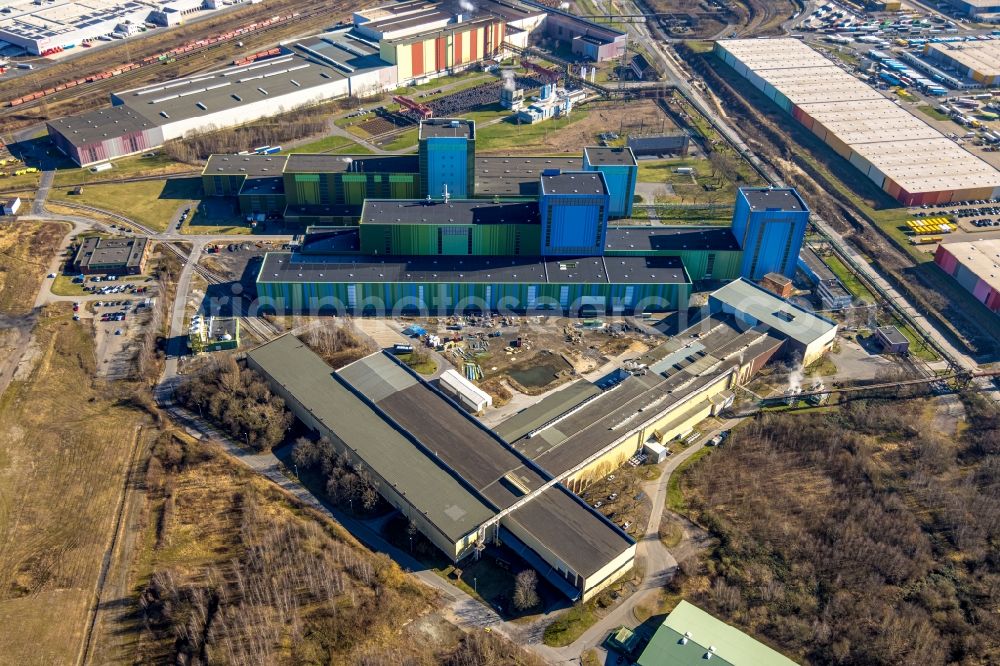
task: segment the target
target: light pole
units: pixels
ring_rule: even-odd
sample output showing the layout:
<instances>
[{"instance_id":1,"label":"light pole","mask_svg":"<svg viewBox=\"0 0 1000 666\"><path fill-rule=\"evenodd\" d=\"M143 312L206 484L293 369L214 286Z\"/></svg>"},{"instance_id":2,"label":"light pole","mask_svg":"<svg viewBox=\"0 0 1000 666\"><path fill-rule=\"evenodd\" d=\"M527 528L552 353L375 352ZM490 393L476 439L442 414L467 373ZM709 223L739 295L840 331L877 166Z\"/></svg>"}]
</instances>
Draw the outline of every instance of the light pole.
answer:
<instances>
[{"instance_id":1,"label":"light pole","mask_svg":"<svg viewBox=\"0 0 1000 666\"><path fill-rule=\"evenodd\" d=\"M474 577L474 592L478 595L477 579L478 578Z\"/></svg>"}]
</instances>

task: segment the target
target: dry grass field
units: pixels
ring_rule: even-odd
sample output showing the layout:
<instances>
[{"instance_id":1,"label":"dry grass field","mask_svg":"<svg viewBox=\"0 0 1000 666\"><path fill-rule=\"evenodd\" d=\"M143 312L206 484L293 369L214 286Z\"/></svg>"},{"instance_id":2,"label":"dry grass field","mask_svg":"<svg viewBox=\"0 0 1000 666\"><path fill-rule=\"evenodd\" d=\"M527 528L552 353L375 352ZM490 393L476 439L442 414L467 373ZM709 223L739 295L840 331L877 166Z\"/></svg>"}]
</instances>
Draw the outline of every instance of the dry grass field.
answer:
<instances>
[{"instance_id":1,"label":"dry grass field","mask_svg":"<svg viewBox=\"0 0 1000 666\"><path fill-rule=\"evenodd\" d=\"M143 415L127 405L127 388L95 382L93 344L88 326L71 320L69 304L41 312L34 334L31 371L16 378L0 399L0 628L0 662L23 664L73 664L79 651L101 563L111 537L125 472Z\"/></svg>"},{"instance_id":2,"label":"dry grass field","mask_svg":"<svg viewBox=\"0 0 1000 666\"><path fill-rule=\"evenodd\" d=\"M62 223L17 222L0 224L0 313L12 316L26 314L32 309L39 286L46 273L50 262L69 226Z\"/></svg>"}]
</instances>

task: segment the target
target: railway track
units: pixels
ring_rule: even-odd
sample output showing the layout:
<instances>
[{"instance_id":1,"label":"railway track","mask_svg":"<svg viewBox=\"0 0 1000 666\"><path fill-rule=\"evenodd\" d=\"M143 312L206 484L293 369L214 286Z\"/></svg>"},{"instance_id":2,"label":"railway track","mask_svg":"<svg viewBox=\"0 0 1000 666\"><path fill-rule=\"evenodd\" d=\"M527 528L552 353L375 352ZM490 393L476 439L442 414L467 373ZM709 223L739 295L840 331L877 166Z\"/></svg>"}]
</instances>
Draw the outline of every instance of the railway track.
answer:
<instances>
[{"instance_id":1,"label":"railway track","mask_svg":"<svg viewBox=\"0 0 1000 666\"><path fill-rule=\"evenodd\" d=\"M252 316L248 313L248 309L243 297L234 295L231 299L233 315L241 320L241 325L256 337L265 342L272 339L283 332L282 330L264 318ZM169 241L164 241L160 244L185 262L193 261L192 270L212 285L225 284L231 282L213 271L197 263L197 257L193 258Z\"/></svg>"},{"instance_id":2,"label":"railway track","mask_svg":"<svg viewBox=\"0 0 1000 666\"><path fill-rule=\"evenodd\" d=\"M323 16L328 16L332 19L348 8L347 3L339 3L333 6L319 1L302 6L290 19L263 27L240 36L195 48L189 51L171 56L172 62L150 62L118 75L81 84L12 106L9 98L0 102L0 118L12 116L34 109L43 104L58 103L68 99L100 93L110 94L114 90L120 90L183 75L178 72L195 59L209 60L212 67L222 65L214 56L231 55L241 50L252 51L267 43L259 38L288 32L290 28ZM245 47L237 47L238 41L244 41ZM156 75L164 72L164 68L168 68L163 77Z\"/></svg>"},{"instance_id":3,"label":"railway track","mask_svg":"<svg viewBox=\"0 0 1000 666\"><path fill-rule=\"evenodd\" d=\"M80 182L62 183L57 186L61 189L71 188L79 186L83 187L95 185L129 183L149 181L156 181L185 178L188 178L201 175L201 170L192 170L165 174L142 176L137 176L125 178L114 178L94 180L89 180ZM4 195L13 194L25 191L26 187L21 187L8 190L0 190L0 196ZM60 202L60 205L73 205L68 203Z\"/></svg>"}]
</instances>

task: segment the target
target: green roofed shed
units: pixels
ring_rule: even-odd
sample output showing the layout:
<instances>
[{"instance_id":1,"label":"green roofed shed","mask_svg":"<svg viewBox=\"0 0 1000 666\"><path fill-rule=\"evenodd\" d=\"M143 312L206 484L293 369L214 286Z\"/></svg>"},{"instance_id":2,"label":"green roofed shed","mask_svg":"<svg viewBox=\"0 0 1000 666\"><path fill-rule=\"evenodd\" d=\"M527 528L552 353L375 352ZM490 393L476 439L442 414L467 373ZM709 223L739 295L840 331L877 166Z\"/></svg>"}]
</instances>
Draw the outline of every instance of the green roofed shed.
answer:
<instances>
[{"instance_id":1,"label":"green roofed shed","mask_svg":"<svg viewBox=\"0 0 1000 666\"><path fill-rule=\"evenodd\" d=\"M638 666L692 666L708 662L717 666L795 666L795 662L692 604L682 600L660 626L638 660ZM712 656L706 657L711 650Z\"/></svg>"}]
</instances>

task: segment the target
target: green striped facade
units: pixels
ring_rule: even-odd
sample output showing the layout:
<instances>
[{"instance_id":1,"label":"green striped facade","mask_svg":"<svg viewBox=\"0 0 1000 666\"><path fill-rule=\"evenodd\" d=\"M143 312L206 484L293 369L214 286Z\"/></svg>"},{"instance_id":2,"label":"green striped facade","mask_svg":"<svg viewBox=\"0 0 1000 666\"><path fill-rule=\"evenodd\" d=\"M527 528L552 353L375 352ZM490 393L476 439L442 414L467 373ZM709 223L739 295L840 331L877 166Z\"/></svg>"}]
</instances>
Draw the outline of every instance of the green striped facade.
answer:
<instances>
[{"instance_id":1,"label":"green striped facade","mask_svg":"<svg viewBox=\"0 0 1000 666\"><path fill-rule=\"evenodd\" d=\"M230 196L234 197L238 196L246 178L246 174L229 174L217 175L202 174L203 188L205 196Z\"/></svg>"},{"instance_id":2,"label":"green striped facade","mask_svg":"<svg viewBox=\"0 0 1000 666\"><path fill-rule=\"evenodd\" d=\"M449 283L405 282L367 283L269 282L261 281L258 275L257 287L259 302L283 314L330 314L334 313L365 314L386 314L412 312L441 314L475 310L523 312L530 311L553 311L571 314L586 310L606 313L652 311L673 311L687 306L691 288L691 284L571 284Z\"/></svg>"},{"instance_id":3,"label":"green striped facade","mask_svg":"<svg viewBox=\"0 0 1000 666\"><path fill-rule=\"evenodd\" d=\"M540 252L540 227L536 224L491 224L469 225L399 224L384 224L362 223L360 227L361 254L382 256L391 255L539 256Z\"/></svg>"},{"instance_id":4,"label":"green striped facade","mask_svg":"<svg viewBox=\"0 0 1000 666\"><path fill-rule=\"evenodd\" d=\"M419 176L413 173L297 173L284 173L284 183L288 204L294 206L337 205L362 206L366 199L411 199L418 198Z\"/></svg>"},{"instance_id":5,"label":"green striped facade","mask_svg":"<svg viewBox=\"0 0 1000 666\"><path fill-rule=\"evenodd\" d=\"M734 251L680 250L653 250L649 249L623 250L605 250L605 256L649 256L676 257L680 258L692 281L698 281L707 279L728 281L739 278L741 274L743 252L738 250Z\"/></svg>"}]
</instances>

